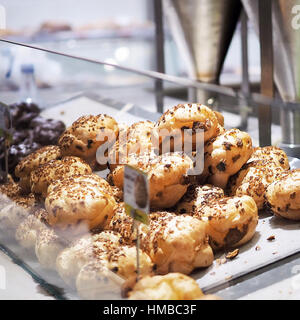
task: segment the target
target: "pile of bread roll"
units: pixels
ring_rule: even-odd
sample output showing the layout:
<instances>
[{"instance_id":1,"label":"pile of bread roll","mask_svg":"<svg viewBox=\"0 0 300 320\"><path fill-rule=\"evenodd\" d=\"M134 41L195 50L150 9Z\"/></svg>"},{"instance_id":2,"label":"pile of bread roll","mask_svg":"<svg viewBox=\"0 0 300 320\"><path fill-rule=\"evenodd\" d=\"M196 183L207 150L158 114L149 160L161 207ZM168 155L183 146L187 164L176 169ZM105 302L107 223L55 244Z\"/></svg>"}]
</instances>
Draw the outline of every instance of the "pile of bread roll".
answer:
<instances>
[{"instance_id":1,"label":"pile of bread roll","mask_svg":"<svg viewBox=\"0 0 300 320\"><path fill-rule=\"evenodd\" d=\"M106 115L82 116L63 132L56 146L46 146L29 155L18 164L14 172L19 181L10 180L0 186L0 230L7 236L14 236L21 246L33 252L43 267L56 270L66 284L77 289L79 296L86 299L110 299L119 297L121 292L131 299L196 299L213 298L204 295L195 281L187 275L196 269L210 266L214 259L214 252L238 247L251 240L256 231L259 210L266 209L278 216L289 219L300 220L300 170L290 170L287 155L277 147L253 148L250 135L237 129L225 130L222 115L201 104L183 104L174 107L165 112L157 122L142 121L129 127L120 126L112 117ZM132 218L126 215L123 202L124 164L118 161L125 155L128 164L147 173L150 189L150 225L140 225L140 278L137 278L136 255L136 235ZM177 130L191 129L192 146L196 148L194 136L197 128L204 131L204 170L199 176L191 178L188 173L194 164L189 156L176 150L176 144L185 145L184 137L172 141L172 151L164 154L161 147L166 137L162 138L156 134L160 129ZM122 132L127 138L126 146L121 140L97 139L98 132L112 131L117 137ZM108 163L99 165L96 161L97 149L106 142ZM108 168L110 172L105 180L94 172ZM158 138L158 145L153 143L153 136ZM132 153L127 152L128 146L134 147Z\"/></svg>"}]
</instances>

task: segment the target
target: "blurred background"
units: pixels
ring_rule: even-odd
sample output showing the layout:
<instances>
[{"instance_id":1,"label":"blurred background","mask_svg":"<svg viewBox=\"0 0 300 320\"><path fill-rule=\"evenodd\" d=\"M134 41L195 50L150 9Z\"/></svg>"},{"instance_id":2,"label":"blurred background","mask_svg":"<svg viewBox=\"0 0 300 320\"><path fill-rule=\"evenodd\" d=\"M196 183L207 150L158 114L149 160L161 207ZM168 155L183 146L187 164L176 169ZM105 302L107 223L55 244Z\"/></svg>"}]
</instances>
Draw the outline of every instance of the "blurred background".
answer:
<instances>
[{"instance_id":1,"label":"blurred background","mask_svg":"<svg viewBox=\"0 0 300 320\"><path fill-rule=\"evenodd\" d=\"M1 4L6 8L7 20L7 29L5 33L6 38L45 47L46 48L111 63L119 64L137 69L155 70L155 38L153 1L145 0L110 1L100 0L79 0L75 2L70 0L26 0L22 1L14 0L1 0ZM240 29L239 25L236 30L227 55L220 79L221 84L231 85L241 83L241 50ZM187 67L175 42L170 31L168 21L165 21L165 70L168 74L180 76L187 76ZM260 73L260 59L258 38L250 24L249 29L249 75L252 82L259 81ZM48 65L42 72L47 72L46 78L40 73L41 82L45 78L53 82L62 80L59 67L40 57L38 63ZM16 60L13 66L11 78L17 80L20 69L18 63L18 55L26 55L22 49L15 53ZM9 59L7 59L7 65L1 63L1 67L8 69ZM33 58L29 57L25 59L29 61ZM6 57L10 54L5 51ZM205 42L202 49L205 50Z\"/></svg>"},{"instance_id":2,"label":"blurred background","mask_svg":"<svg viewBox=\"0 0 300 320\"><path fill-rule=\"evenodd\" d=\"M41 108L52 106L83 93L92 92L107 99L114 99L124 104L131 103L150 112L162 111L180 102L201 102L221 111L227 112L228 126L251 130L255 140L258 144L258 103L249 103L248 94L261 92L261 66L273 65L268 57L261 63L261 49L257 19L258 1L238 0L184 0L162 0L164 42L163 46L164 70L158 69L155 4L161 1L149 0L106 0L42 0L0 0L0 4L6 9L6 30L0 30L0 38L63 53L141 71L145 70L158 71L184 79L190 79L235 90L232 95L221 95L205 89L192 93L188 86L163 81L163 94L158 91L157 82L151 77L143 76L137 72L125 71L110 65L102 65L69 58L44 51L35 50L22 46L0 42L0 101L9 104L24 100L24 84L31 81L28 77L33 76L35 87L30 94ZM298 79L294 72L297 66L296 53L292 54L293 59L286 58L290 55L291 32L286 25L282 28L281 21L288 23L293 18L289 8L300 0L276 1L274 7L273 17L279 25L281 33L277 39L274 35L275 76L277 89L272 96L290 102L297 101ZM270 131L261 132L261 144L277 144L283 141L292 145L299 145L300 155L300 134L298 117L288 111L271 108L266 119L260 119L262 129L272 127L272 142L270 136ZM158 97L161 93L165 103L159 108ZM294 123L287 128L289 122ZM264 135L269 137L263 141ZM281 16L289 18L282 20ZM274 29L274 34L280 33ZM206 71L210 73L207 78ZM245 68L245 56L247 61ZM269 78L271 84L273 79Z\"/></svg>"}]
</instances>

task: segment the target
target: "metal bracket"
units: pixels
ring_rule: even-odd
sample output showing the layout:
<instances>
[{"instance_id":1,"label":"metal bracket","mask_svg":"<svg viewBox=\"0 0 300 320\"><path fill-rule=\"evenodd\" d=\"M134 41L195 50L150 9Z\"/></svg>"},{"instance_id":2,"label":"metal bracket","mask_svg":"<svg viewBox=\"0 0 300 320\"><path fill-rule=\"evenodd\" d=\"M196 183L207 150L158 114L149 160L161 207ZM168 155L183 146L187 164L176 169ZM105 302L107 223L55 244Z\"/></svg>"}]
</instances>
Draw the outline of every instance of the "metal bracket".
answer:
<instances>
[{"instance_id":1,"label":"metal bracket","mask_svg":"<svg viewBox=\"0 0 300 320\"><path fill-rule=\"evenodd\" d=\"M250 93L249 72L248 64L249 66L248 59L248 18L246 13L243 8L241 15L241 38L242 60L242 82L241 86L242 96L243 97L240 106L239 105L240 110L241 122L239 126L239 130L247 130L248 124L248 113L249 109L247 104Z\"/></svg>"},{"instance_id":2,"label":"metal bracket","mask_svg":"<svg viewBox=\"0 0 300 320\"><path fill-rule=\"evenodd\" d=\"M259 34L260 38L261 58L261 94L268 97L273 98L274 96L274 69L273 46L272 21L272 0L259 0ZM272 120L271 105L262 105L258 107L259 129L259 143L261 147L271 145L271 126Z\"/></svg>"},{"instance_id":3,"label":"metal bracket","mask_svg":"<svg viewBox=\"0 0 300 320\"><path fill-rule=\"evenodd\" d=\"M155 29L156 51L156 71L161 73L165 73L164 48L164 40L163 19L163 15L162 0L154 0L154 9ZM156 79L155 84L156 104L158 113L163 113L164 106L163 99L163 81L160 79Z\"/></svg>"}]
</instances>

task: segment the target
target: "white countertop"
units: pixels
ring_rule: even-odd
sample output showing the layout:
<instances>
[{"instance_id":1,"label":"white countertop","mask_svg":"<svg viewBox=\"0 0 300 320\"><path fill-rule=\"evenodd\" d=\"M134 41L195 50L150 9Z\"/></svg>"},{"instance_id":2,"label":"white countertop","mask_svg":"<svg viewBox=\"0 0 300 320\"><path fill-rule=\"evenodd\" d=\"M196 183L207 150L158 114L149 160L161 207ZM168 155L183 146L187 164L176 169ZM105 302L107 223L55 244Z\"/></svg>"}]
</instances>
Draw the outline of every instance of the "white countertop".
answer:
<instances>
[{"instance_id":1,"label":"white countertop","mask_svg":"<svg viewBox=\"0 0 300 320\"><path fill-rule=\"evenodd\" d=\"M31 276L24 270L19 266L13 262L6 254L0 251L0 300L54 300L54 297L50 296L39 284L35 282Z\"/></svg>"}]
</instances>

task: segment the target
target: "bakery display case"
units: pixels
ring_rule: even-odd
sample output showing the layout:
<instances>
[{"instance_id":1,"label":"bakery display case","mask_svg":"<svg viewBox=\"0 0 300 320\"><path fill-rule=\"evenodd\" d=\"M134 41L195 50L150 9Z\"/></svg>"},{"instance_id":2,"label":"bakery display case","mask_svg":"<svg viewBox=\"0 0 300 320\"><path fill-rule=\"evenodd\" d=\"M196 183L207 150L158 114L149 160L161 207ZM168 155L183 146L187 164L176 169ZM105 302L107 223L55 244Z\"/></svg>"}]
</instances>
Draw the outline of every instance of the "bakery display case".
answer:
<instances>
[{"instance_id":1,"label":"bakery display case","mask_svg":"<svg viewBox=\"0 0 300 320\"><path fill-rule=\"evenodd\" d=\"M0 253L20 268L15 271L19 281L19 291L26 287L26 275L30 275L41 289L40 297L59 299L189 299L250 299L299 298L299 273L300 259L298 197L298 171L300 160L275 147L252 149L260 145L262 132L260 108L267 105L274 113L297 110L297 103L219 85L216 81L202 82L151 71L138 70L29 44L1 39L0 43L1 67L0 89L1 115L9 120L9 125L1 122ZM136 150L127 156L128 165L147 173L150 191L149 196L151 209L149 225L140 224L140 247L136 249L137 236L132 218L126 214L123 201L124 167L118 158L129 145ZM203 133L204 155L203 172L189 177L188 172L194 166L191 158L177 151L173 140L172 153L163 153L162 147L163 140L156 130L167 129L189 130L193 138L197 128ZM272 141L275 145L282 138L279 124L270 124ZM104 161L97 153L104 141L98 139L99 132L105 133L107 148L103 154ZM126 145L111 138L108 132L120 137L122 132L127 138ZM240 109L249 110L246 130L240 115ZM8 287L0 293L12 297L15 293ZM181 148L185 142L185 137L178 142ZM139 185L139 189L146 193L145 186ZM112 152L118 157L110 161ZM137 272L137 254L139 258L139 267ZM9 110L8 117L2 110Z\"/></svg>"}]
</instances>

